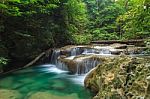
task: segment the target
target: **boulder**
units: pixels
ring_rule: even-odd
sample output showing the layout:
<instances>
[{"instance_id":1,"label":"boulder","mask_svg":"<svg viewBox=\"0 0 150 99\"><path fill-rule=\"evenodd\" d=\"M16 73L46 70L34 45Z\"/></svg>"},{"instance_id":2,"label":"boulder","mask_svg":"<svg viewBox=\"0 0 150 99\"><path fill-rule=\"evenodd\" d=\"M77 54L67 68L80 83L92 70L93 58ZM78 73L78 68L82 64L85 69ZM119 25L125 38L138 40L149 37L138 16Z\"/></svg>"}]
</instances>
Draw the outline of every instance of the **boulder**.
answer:
<instances>
[{"instance_id":1,"label":"boulder","mask_svg":"<svg viewBox=\"0 0 150 99\"><path fill-rule=\"evenodd\" d=\"M98 65L95 70L89 73L85 79L85 87L88 88L93 91L96 92L95 95L94 99L134 99L140 98L138 99L150 99L150 82L149 78L150 70L150 59L149 57L143 58L138 58L122 55L122 56L111 58L109 59L104 61L103 64Z\"/></svg>"},{"instance_id":2,"label":"boulder","mask_svg":"<svg viewBox=\"0 0 150 99\"><path fill-rule=\"evenodd\" d=\"M126 49L127 47L127 45L125 44L116 43L109 45L115 49Z\"/></svg>"},{"instance_id":3,"label":"boulder","mask_svg":"<svg viewBox=\"0 0 150 99\"><path fill-rule=\"evenodd\" d=\"M125 53L126 51L126 49L110 49L111 54L114 55L120 55L121 53Z\"/></svg>"}]
</instances>

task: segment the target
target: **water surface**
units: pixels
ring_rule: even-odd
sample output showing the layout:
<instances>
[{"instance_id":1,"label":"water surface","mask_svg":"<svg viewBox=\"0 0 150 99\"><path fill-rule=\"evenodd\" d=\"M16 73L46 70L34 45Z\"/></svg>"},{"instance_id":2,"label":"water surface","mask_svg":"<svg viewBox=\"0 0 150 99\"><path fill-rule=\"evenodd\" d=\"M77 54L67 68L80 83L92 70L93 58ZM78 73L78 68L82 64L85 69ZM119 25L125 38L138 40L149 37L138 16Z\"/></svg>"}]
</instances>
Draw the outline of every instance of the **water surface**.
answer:
<instances>
[{"instance_id":1,"label":"water surface","mask_svg":"<svg viewBox=\"0 0 150 99\"><path fill-rule=\"evenodd\" d=\"M85 76L86 75L77 76L79 75L68 75L70 74L66 71L63 71L56 68L55 65L47 64L49 65L42 65L40 66L32 67L14 72L13 73L2 76L0 76L0 91L3 92L3 90L7 90L5 94L6 95L9 90L17 91L20 95L20 99L34 99L38 97L38 99L39 99L42 97L43 97L42 99L91 99L91 94L88 90L84 88L83 84L83 80ZM11 96L10 98L11 99L16 99ZM0 99L2 99L1 96ZM10 94L9 92L8 94ZM3 93L2 95L4 95ZM17 99L19 99L18 97Z\"/></svg>"}]
</instances>

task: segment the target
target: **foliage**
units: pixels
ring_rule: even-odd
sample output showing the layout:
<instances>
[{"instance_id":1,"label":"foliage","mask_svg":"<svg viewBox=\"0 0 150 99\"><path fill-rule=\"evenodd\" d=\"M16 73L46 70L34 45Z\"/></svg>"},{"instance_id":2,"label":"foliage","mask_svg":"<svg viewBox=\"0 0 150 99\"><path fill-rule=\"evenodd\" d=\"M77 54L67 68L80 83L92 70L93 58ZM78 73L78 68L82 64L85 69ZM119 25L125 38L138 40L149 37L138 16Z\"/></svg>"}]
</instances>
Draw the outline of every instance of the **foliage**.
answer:
<instances>
[{"instance_id":1,"label":"foliage","mask_svg":"<svg viewBox=\"0 0 150 99\"><path fill-rule=\"evenodd\" d=\"M92 35L90 34L79 34L81 35L77 34L74 34L73 36L75 44L89 44L92 38Z\"/></svg>"},{"instance_id":2,"label":"foliage","mask_svg":"<svg viewBox=\"0 0 150 99\"><path fill-rule=\"evenodd\" d=\"M84 0L84 1L87 5L89 18L89 22L87 31L93 35L93 39L91 40L99 40L103 39L107 40L112 39L141 39L150 36L150 19L150 4L149 0ZM106 35L110 35L108 36L106 38Z\"/></svg>"},{"instance_id":3,"label":"foliage","mask_svg":"<svg viewBox=\"0 0 150 99\"><path fill-rule=\"evenodd\" d=\"M0 66L5 65L6 65L8 60L2 57L0 57Z\"/></svg>"},{"instance_id":4,"label":"foliage","mask_svg":"<svg viewBox=\"0 0 150 99\"><path fill-rule=\"evenodd\" d=\"M94 0L90 1L89 0L85 0L87 4L87 6L90 8L88 9L89 15L89 19L90 21L89 25L88 29L89 27L89 31L93 36L93 40L99 40L103 39L105 40L114 39L118 39L117 36L117 27L115 23L116 18L121 14L123 14L125 10L120 5L116 3L111 0L96 0L98 1Z\"/></svg>"},{"instance_id":5,"label":"foliage","mask_svg":"<svg viewBox=\"0 0 150 99\"><path fill-rule=\"evenodd\" d=\"M99 39L104 40L109 40L120 39L118 38L116 33L108 33L105 29L101 28L103 29L96 29L93 31L93 35L91 36L93 36L93 40L101 40Z\"/></svg>"},{"instance_id":6,"label":"foliage","mask_svg":"<svg viewBox=\"0 0 150 99\"><path fill-rule=\"evenodd\" d=\"M3 57L0 57L0 73L3 72L3 66L5 66L7 64L8 60Z\"/></svg>"},{"instance_id":7,"label":"foliage","mask_svg":"<svg viewBox=\"0 0 150 99\"><path fill-rule=\"evenodd\" d=\"M120 32L123 32L121 33L123 37L123 38L128 39L141 39L147 37L149 37L150 35L150 19L149 21L150 17L150 11L149 6L144 6L146 2L146 0L144 3L144 0L135 0L137 1L133 0L135 1L130 1L134 5L130 6L130 9L124 14L119 16L116 21L117 21L117 23L121 28Z\"/></svg>"},{"instance_id":8,"label":"foliage","mask_svg":"<svg viewBox=\"0 0 150 99\"><path fill-rule=\"evenodd\" d=\"M150 36L150 4L149 0L1 0L0 3L0 51L1 57L5 57L15 62L16 60L19 61L28 62L34 58L40 53L50 48L63 46L69 44L86 44L93 40L99 40L134 39L141 39L146 38Z\"/></svg>"},{"instance_id":9,"label":"foliage","mask_svg":"<svg viewBox=\"0 0 150 99\"><path fill-rule=\"evenodd\" d=\"M25 64L30 61L34 58L40 53L50 48L61 46L68 44L69 44L74 41L73 40L73 36L71 36L75 33L79 34L84 32L86 24L87 17L86 16L86 11L85 4L80 0L3 0L0 3L0 52L2 56L2 57L6 57L12 61L11 63L20 61L25 62Z\"/></svg>"}]
</instances>

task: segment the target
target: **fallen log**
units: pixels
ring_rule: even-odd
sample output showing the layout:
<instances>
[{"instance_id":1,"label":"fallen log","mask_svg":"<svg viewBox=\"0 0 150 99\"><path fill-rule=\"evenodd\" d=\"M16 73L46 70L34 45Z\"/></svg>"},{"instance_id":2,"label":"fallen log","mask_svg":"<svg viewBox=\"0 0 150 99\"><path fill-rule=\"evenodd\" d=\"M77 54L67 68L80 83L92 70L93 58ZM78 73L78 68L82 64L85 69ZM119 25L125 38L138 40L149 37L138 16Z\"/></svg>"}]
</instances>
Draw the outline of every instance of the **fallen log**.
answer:
<instances>
[{"instance_id":1,"label":"fallen log","mask_svg":"<svg viewBox=\"0 0 150 99\"><path fill-rule=\"evenodd\" d=\"M44 57L48 57L48 53L49 55L52 50L51 48L49 49L44 52L43 52L40 54L33 60L24 66L20 68L14 69L6 72L0 73L1 74L6 74L17 71L18 70L20 70L28 67L33 65L39 61Z\"/></svg>"},{"instance_id":2,"label":"fallen log","mask_svg":"<svg viewBox=\"0 0 150 99\"><path fill-rule=\"evenodd\" d=\"M25 67L23 68L28 67L34 64L35 63L41 58L45 55L45 52L42 53L29 63L24 66Z\"/></svg>"}]
</instances>

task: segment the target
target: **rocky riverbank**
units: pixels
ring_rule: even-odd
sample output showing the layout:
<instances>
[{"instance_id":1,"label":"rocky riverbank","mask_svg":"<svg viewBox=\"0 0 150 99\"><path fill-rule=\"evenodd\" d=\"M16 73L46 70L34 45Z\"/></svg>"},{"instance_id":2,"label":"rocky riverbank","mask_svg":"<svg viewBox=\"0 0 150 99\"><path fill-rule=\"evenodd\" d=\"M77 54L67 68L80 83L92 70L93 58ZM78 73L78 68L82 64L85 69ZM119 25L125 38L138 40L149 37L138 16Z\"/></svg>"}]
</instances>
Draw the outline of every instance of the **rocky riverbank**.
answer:
<instances>
[{"instance_id":1,"label":"rocky riverbank","mask_svg":"<svg viewBox=\"0 0 150 99\"><path fill-rule=\"evenodd\" d=\"M95 97L92 99L150 99L150 57L143 58L124 56L126 55L124 55L117 57L113 57L105 59L102 64L99 65L89 73L85 79L85 87L88 88L95 93Z\"/></svg>"}]
</instances>

